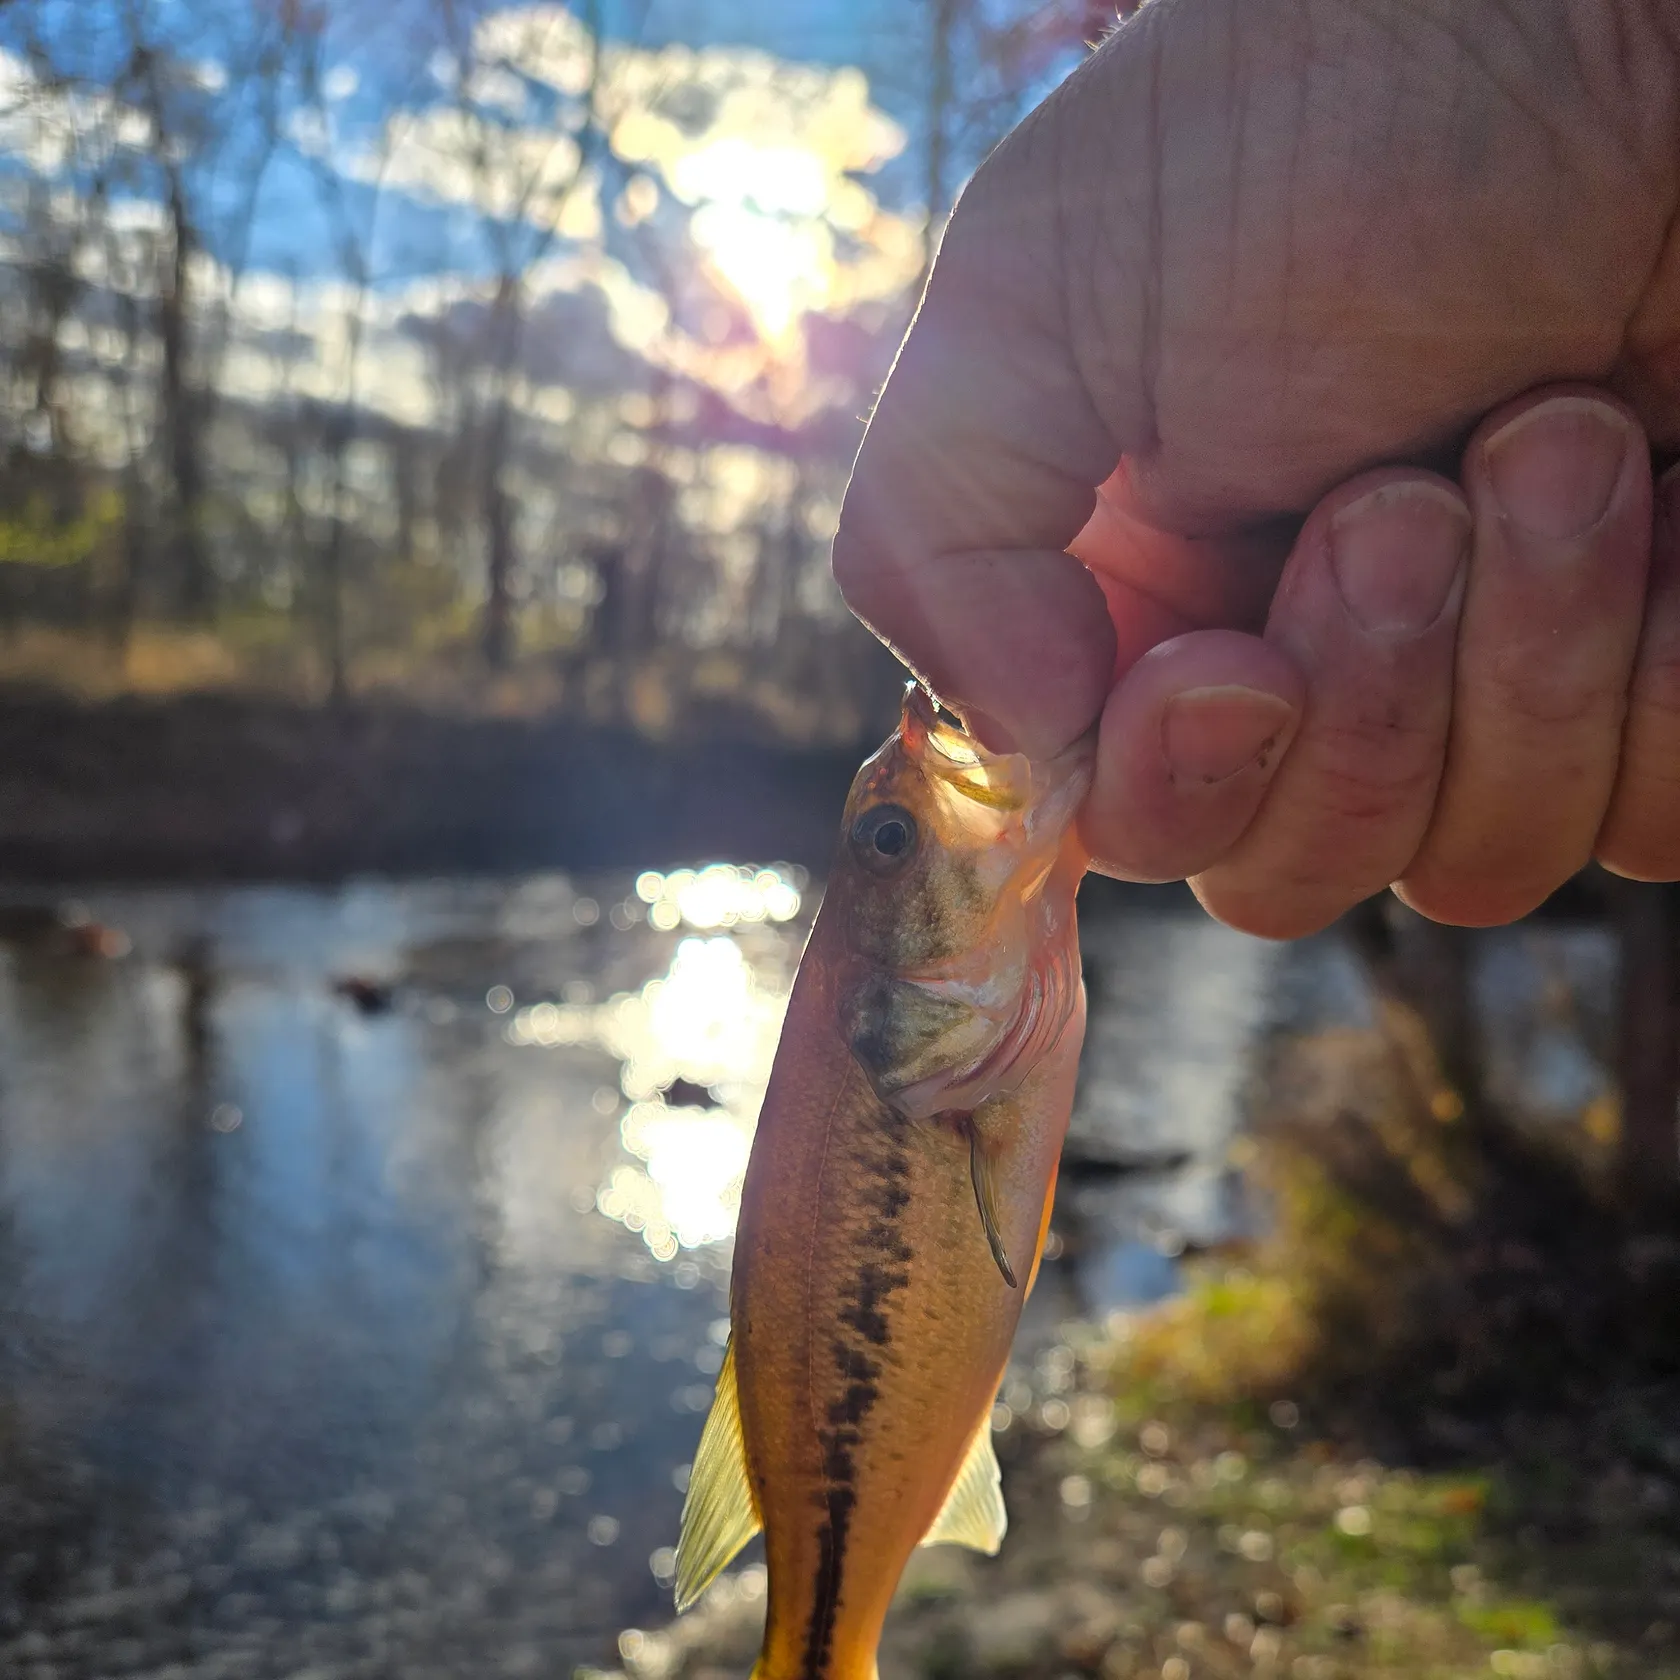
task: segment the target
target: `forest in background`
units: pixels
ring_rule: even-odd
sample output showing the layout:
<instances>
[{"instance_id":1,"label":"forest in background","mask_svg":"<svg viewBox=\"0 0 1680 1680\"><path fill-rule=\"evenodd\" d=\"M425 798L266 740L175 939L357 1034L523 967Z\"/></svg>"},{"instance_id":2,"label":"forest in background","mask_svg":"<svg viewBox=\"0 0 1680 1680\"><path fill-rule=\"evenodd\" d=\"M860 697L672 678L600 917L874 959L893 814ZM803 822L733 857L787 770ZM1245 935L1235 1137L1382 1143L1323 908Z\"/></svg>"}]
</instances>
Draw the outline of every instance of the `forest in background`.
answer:
<instances>
[{"instance_id":1,"label":"forest in background","mask_svg":"<svg viewBox=\"0 0 1680 1680\"><path fill-rule=\"evenodd\" d=\"M812 59L798 63L747 44L677 42L683 9L643 0L508 5L481 0L12 0L0 10L0 682L44 684L87 698L225 688L319 705L381 695L431 708L577 715L661 734L694 706L804 744L856 741L891 688L884 659L846 615L827 573L827 547L861 425L909 316L951 197L972 164L1084 51L1105 13L1079 0L923 0L899 9L810 6ZM715 37L748 7L689 7Z\"/></svg>"}]
</instances>

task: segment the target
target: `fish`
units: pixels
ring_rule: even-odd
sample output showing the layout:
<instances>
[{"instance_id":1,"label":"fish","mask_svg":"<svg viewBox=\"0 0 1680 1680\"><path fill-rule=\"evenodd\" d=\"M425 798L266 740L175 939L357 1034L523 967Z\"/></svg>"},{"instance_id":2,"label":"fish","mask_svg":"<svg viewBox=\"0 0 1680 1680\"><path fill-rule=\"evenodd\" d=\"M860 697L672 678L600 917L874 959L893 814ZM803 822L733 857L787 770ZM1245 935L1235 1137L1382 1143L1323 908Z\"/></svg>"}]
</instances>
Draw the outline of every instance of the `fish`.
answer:
<instances>
[{"instance_id":1,"label":"fish","mask_svg":"<svg viewBox=\"0 0 1680 1680\"><path fill-rule=\"evenodd\" d=\"M795 979L743 1184L730 1291L730 1339L689 1479L677 1552L676 1607L686 1610L761 1528L768 1570L766 1635L751 1680L875 1680L878 1637L904 1567L917 1544L953 1543L995 1555L1007 1527L990 1419L1021 1310L1042 1256L1085 1024L1074 898L1089 861L1075 821L1093 771L1091 737L1045 760L987 749L918 685L909 687L896 733L859 769L845 806L837 855Z\"/></svg>"}]
</instances>

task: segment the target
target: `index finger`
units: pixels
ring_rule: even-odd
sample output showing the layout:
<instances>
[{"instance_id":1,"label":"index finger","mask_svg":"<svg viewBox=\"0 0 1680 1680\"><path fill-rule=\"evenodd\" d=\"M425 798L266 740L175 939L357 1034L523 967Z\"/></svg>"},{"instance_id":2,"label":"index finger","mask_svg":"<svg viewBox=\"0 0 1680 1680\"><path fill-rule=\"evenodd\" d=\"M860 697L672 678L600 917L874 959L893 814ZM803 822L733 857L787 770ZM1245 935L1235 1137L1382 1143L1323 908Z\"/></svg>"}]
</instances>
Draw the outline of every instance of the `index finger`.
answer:
<instances>
[{"instance_id":1,"label":"index finger","mask_svg":"<svg viewBox=\"0 0 1680 1680\"><path fill-rule=\"evenodd\" d=\"M1097 491L1127 447L1145 441L1150 419L1136 367L1119 369L1099 415L1074 360L1067 324L1068 207L1058 203L1060 118L1084 79L1077 73L1041 111L993 154L956 206L927 293L869 426L845 501L834 549L835 576L849 604L942 698L1025 750L1052 753L1095 721L1112 684L1115 642L1108 605L1091 572L1065 552L1092 514ZM1146 321L1141 274L1113 271L1105 312L1124 321L1133 294L1139 345Z\"/></svg>"}]
</instances>

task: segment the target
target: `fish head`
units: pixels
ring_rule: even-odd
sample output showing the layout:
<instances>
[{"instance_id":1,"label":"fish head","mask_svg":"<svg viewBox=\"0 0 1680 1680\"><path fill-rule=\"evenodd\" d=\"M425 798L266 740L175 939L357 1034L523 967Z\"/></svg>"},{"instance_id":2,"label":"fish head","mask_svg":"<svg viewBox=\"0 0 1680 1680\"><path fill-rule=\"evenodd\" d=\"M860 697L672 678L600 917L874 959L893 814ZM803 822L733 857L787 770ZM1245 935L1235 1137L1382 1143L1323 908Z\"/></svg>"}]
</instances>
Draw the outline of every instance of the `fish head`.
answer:
<instances>
[{"instance_id":1,"label":"fish head","mask_svg":"<svg viewBox=\"0 0 1680 1680\"><path fill-rule=\"evenodd\" d=\"M1080 982L1073 900L1087 861L1073 822L1090 781L1094 745L1089 736L1050 760L988 751L913 684L906 694L900 728L859 772L846 807L840 856L829 890L841 894L851 976L842 993L842 1027L854 1056L884 1102L909 1117L973 1110L992 1097L1016 1088L1065 1027L1078 999Z\"/></svg>"}]
</instances>

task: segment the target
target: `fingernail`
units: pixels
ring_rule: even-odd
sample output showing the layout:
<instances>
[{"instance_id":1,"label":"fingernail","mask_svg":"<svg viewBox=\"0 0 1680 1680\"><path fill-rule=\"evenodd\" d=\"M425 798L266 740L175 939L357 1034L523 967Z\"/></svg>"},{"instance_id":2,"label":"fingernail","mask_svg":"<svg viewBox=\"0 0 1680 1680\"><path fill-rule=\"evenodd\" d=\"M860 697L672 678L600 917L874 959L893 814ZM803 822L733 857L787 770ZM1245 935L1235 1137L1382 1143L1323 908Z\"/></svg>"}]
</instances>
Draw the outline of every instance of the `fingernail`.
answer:
<instances>
[{"instance_id":1,"label":"fingernail","mask_svg":"<svg viewBox=\"0 0 1680 1680\"><path fill-rule=\"evenodd\" d=\"M1462 569L1472 528L1467 508L1449 489L1427 481L1402 481L1375 489L1339 510L1331 522L1332 565L1348 612L1368 631L1388 635L1415 635L1434 623L1445 608Z\"/></svg>"},{"instance_id":2,"label":"fingernail","mask_svg":"<svg viewBox=\"0 0 1680 1680\"><path fill-rule=\"evenodd\" d=\"M1297 715L1294 707L1276 695L1238 685L1220 685L1187 690L1168 701L1162 717L1162 750L1173 779L1210 784L1220 782L1254 763L1269 776L1294 727Z\"/></svg>"},{"instance_id":3,"label":"fingernail","mask_svg":"<svg viewBox=\"0 0 1680 1680\"><path fill-rule=\"evenodd\" d=\"M1603 520L1619 480L1631 432L1630 423L1616 408L1588 396L1563 396L1546 400L1516 417L1489 438L1482 448L1490 485L1505 515L1514 525L1539 538L1557 543L1580 537Z\"/></svg>"}]
</instances>

